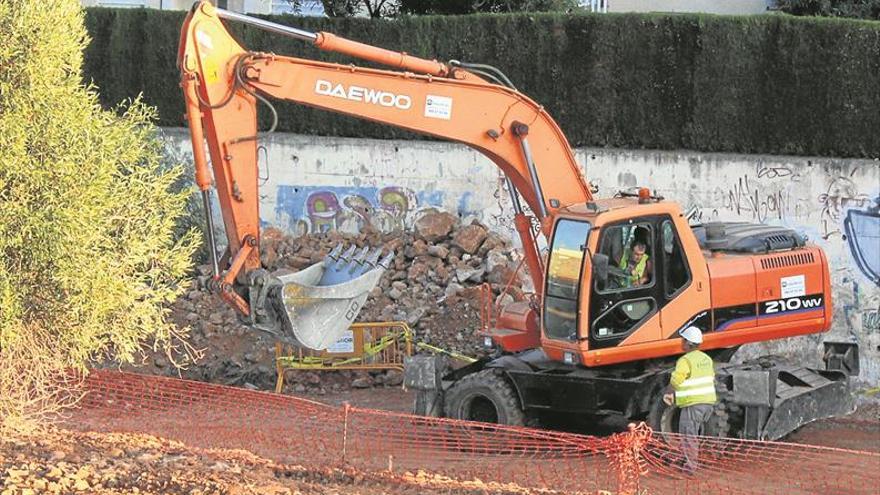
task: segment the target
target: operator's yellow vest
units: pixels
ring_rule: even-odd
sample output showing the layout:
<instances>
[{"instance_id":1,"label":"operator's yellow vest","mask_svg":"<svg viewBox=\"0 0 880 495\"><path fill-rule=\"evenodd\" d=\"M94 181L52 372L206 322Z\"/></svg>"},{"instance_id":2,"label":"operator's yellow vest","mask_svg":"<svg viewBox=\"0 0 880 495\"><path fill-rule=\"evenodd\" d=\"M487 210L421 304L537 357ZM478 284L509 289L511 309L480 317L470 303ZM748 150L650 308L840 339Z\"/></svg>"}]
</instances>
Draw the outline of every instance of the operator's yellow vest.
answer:
<instances>
[{"instance_id":1,"label":"operator's yellow vest","mask_svg":"<svg viewBox=\"0 0 880 495\"><path fill-rule=\"evenodd\" d=\"M636 275L628 273L627 282L628 286L635 285L644 274L645 269L649 256L645 253L634 268ZM626 248L619 264L619 268L623 270L627 269L630 253L629 248Z\"/></svg>"},{"instance_id":2,"label":"operator's yellow vest","mask_svg":"<svg viewBox=\"0 0 880 495\"><path fill-rule=\"evenodd\" d=\"M680 360L686 360L690 369L690 376L675 389L675 405L680 408L700 404L715 404L716 398L714 379L715 374L713 361L708 355L698 350L694 350L682 356Z\"/></svg>"}]
</instances>

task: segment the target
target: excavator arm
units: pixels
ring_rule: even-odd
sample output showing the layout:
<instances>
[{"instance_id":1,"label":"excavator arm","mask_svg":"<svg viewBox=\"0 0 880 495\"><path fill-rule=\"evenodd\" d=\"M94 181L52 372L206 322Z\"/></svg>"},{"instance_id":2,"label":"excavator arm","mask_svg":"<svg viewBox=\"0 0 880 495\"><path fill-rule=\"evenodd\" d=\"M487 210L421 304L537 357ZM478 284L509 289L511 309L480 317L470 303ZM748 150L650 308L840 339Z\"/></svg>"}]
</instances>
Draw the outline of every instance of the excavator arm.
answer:
<instances>
[{"instance_id":1,"label":"excavator arm","mask_svg":"<svg viewBox=\"0 0 880 495\"><path fill-rule=\"evenodd\" d=\"M516 212L516 223L529 269L538 292L543 286L543 269L530 222L520 206L519 195L540 221L543 233L548 235L552 217L558 209L593 199L560 128L540 105L508 86L492 83L504 80L503 74L478 69L471 72L454 63L445 64L355 42L327 33L313 33L218 9L204 1L195 4L183 25L178 58L193 149L197 183L210 210L209 193L212 182L208 154L228 240L228 266L221 272L217 256L213 257L215 289L244 316L252 316L256 299L265 299L236 289L257 285L253 275L260 272L257 166L257 105L260 100L274 113L270 98L288 100L466 144L490 158L505 174ZM310 43L324 50L339 52L398 70L379 70L248 51L237 43L224 26L221 18L243 22Z\"/></svg>"}]
</instances>

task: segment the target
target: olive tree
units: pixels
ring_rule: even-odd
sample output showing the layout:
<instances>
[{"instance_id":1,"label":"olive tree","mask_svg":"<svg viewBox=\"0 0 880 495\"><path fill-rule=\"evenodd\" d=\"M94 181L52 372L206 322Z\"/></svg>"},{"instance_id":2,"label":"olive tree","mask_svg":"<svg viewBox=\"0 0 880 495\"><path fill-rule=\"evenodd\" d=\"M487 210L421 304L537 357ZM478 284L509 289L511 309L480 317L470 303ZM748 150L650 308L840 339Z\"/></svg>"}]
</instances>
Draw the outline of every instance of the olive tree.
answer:
<instances>
[{"instance_id":1,"label":"olive tree","mask_svg":"<svg viewBox=\"0 0 880 495\"><path fill-rule=\"evenodd\" d=\"M168 303L179 295L197 243L196 233L174 231L191 191L172 188L183 168L164 164L152 109L135 100L108 111L99 106L96 88L82 83L82 53L88 42L81 7L78 0L0 0L0 145L0 419L0 424L45 411L72 397L68 390L70 370L86 370L91 360L110 357L131 363L145 343L170 348L181 334L166 318Z\"/></svg>"}]
</instances>

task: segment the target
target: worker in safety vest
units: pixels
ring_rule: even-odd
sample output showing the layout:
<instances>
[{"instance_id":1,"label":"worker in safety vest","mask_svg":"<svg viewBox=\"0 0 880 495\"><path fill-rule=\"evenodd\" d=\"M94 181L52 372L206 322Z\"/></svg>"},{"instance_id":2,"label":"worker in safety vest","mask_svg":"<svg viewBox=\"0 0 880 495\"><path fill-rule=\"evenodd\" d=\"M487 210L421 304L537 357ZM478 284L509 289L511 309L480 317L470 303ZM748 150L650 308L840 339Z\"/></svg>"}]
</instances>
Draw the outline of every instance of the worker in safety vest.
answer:
<instances>
[{"instance_id":1,"label":"worker in safety vest","mask_svg":"<svg viewBox=\"0 0 880 495\"><path fill-rule=\"evenodd\" d=\"M692 326L681 330L682 344L685 354L679 358L670 380L670 390L663 396L664 403L680 408L679 431L682 436L682 449L685 457L684 472L692 475L698 466L699 443L697 438L703 425L711 417L717 399L714 381L715 374L713 359L698 349L703 340L702 333L698 328Z\"/></svg>"},{"instance_id":2,"label":"worker in safety vest","mask_svg":"<svg viewBox=\"0 0 880 495\"><path fill-rule=\"evenodd\" d=\"M625 281L626 287L630 287L643 285L649 281L649 255L646 254L646 244L637 240L633 245L631 249L627 248L620 260L619 264L619 268L628 274Z\"/></svg>"}]
</instances>

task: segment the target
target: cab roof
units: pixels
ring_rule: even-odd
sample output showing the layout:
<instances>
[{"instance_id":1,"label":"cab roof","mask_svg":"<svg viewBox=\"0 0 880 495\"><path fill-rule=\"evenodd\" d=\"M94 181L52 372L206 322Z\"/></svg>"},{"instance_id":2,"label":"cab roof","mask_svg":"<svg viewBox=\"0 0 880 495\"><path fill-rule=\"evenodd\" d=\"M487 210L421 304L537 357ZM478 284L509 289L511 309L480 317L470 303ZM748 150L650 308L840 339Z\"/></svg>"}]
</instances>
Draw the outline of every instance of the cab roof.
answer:
<instances>
[{"instance_id":1,"label":"cab roof","mask_svg":"<svg viewBox=\"0 0 880 495\"><path fill-rule=\"evenodd\" d=\"M578 216L590 216L609 211L627 208L636 208L648 210L653 210L657 212L678 212L677 204L671 201L659 200L654 200L644 203L639 203L638 198L632 197L601 198L592 202L582 203L567 206L560 209L559 212L565 214L572 214Z\"/></svg>"}]
</instances>

